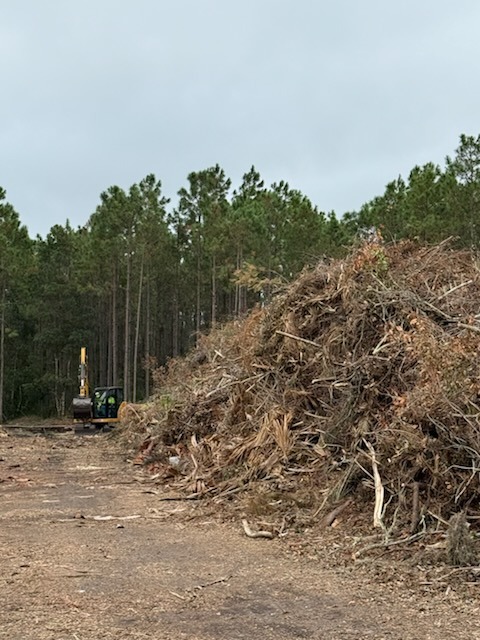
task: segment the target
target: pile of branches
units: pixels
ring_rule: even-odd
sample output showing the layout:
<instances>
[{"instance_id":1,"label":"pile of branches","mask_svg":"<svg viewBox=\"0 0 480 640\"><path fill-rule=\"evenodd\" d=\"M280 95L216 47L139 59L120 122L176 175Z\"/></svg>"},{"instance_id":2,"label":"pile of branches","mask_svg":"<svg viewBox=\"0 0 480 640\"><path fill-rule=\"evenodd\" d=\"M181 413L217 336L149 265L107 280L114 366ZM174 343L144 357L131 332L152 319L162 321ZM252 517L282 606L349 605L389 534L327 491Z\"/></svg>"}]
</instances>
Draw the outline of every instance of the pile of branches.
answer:
<instances>
[{"instance_id":1,"label":"pile of branches","mask_svg":"<svg viewBox=\"0 0 480 640\"><path fill-rule=\"evenodd\" d=\"M480 270L472 252L452 250L448 243L423 248L409 241L387 246L376 240L356 248L347 258L306 271L265 309L255 311L241 323L234 323L203 338L195 351L186 359L174 361L156 374L158 394L154 402L141 409L130 407L125 418L126 433L141 440L137 461L146 462L165 481L192 496L243 497L258 514L291 512L293 505L312 514L331 513L349 503L372 506L375 526L388 527L396 521L416 530L430 518L447 522L452 514L463 511L471 518L480 514L479 491L480 448Z\"/></svg>"}]
</instances>

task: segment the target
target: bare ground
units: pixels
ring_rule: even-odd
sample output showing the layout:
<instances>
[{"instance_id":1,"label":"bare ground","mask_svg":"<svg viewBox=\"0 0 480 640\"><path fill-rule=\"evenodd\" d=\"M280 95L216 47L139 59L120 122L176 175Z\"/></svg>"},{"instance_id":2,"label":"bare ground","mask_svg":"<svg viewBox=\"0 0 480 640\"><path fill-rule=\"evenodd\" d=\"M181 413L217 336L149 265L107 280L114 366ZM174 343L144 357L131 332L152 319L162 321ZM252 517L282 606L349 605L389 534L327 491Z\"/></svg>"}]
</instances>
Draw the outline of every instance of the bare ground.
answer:
<instances>
[{"instance_id":1,"label":"bare ground","mask_svg":"<svg viewBox=\"0 0 480 640\"><path fill-rule=\"evenodd\" d=\"M159 495L104 434L13 431L0 434L0 638L48 640L145 639L288 639L301 638L324 639L480 639L480 582L433 586L405 579L393 564L331 565L328 552L294 553L295 540L249 539L236 522L228 523L203 506L183 501L161 501Z\"/></svg>"}]
</instances>

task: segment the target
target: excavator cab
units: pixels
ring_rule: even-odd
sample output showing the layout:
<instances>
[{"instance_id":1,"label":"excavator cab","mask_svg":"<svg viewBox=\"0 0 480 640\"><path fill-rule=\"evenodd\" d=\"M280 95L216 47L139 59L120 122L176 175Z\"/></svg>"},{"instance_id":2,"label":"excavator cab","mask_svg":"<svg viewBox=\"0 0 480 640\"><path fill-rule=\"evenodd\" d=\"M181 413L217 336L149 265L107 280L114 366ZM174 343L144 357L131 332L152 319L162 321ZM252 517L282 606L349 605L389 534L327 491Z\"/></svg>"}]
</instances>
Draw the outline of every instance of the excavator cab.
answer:
<instances>
[{"instance_id":1,"label":"excavator cab","mask_svg":"<svg viewBox=\"0 0 480 640\"><path fill-rule=\"evenodd\" d=\"M91 398L89 393L88 370L88 365L86 352L86 348L82 347L80 355L79 378L79 394L73 401L73 417L75 422L94 425L98 427L119 422L119 412L124 401L123 393L123 389L117 386L101 387L96 387Z\"/></svg>"},{"instance_id":2,"label":"excavator cab","mask_svg":"<svg viewBox=\"0 0 480 640\"><path fill-rule=\"evenodd\" d=\"M93 400L93 420L116 419L118 416L118 411L120 406L123 401L123 389L119 387L99 387L94 389Z\"/></svg>"}]
</instances>

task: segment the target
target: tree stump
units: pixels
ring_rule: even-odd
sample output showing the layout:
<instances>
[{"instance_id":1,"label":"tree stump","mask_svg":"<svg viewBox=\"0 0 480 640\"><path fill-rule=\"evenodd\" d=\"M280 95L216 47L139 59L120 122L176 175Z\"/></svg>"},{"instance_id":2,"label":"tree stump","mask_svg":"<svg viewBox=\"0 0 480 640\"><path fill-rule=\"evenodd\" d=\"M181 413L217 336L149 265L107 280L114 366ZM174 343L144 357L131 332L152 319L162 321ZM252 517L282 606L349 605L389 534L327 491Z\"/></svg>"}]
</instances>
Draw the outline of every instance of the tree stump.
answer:
<instances>
[{"instance_id":1,"label":"tree stump","mask_svg":"<svg viewBox=\"0 0 480 640\"><path fill-rule=\"evenodd\" d=\"M477 554L474 547L474 540L469 530L469 525L466 520L465 512L461 512L453 515L450 519L447 534L447 560L449 564L456 566L467 566L476 564Z\"/></svg>"}]
</instances>

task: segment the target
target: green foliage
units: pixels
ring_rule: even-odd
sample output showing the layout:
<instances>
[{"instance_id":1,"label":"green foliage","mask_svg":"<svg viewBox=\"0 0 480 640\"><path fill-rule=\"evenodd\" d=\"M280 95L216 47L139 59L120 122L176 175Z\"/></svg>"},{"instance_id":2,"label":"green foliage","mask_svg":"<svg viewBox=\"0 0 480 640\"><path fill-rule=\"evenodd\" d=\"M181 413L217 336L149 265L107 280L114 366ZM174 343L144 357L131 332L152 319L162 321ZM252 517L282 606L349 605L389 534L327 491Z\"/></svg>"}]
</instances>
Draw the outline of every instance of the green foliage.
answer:
<instances>
[{"instance_id":1,"label":"green foliage","mask_svg":"<svg viewBox=\"0 0 480 640\"><path fill-rule=\"evenodd\" d=\"M18 372L26 366L26 358L24 338L28 331L27 324L29 297L31 292L30 281L33 269L33 243L29 238L26 228L21 225L18 214L10 204L5 202L6 194L0 187L0 419L12 412L19 402L18 387Z\"/></svg>"},{"instance_id":2,"label":"green foliage","mask_svg":"<svg viewBox=\"0 0 480 640\"><path fill-rule=\"evenodd\" d=\"M480 210L480 137L460 135L460 143L453 158L447 157L444 170L432 163L411 169L407 183L400 177L386 185L385 193L364 204L359 211L347 214L344 219L347 230L353 236L361 236L373 228L380 229L386 241L408 238L415 238L423 242L437 242L449 236L456 237L458 244L474 248L478 247L480 240L479 218Z\"/></svg>"},{"instance_id":3,"label":"green foliage","mask_svg":"<svg viewBox=\"0 0 480 640\"><path fill-rule=\"evenodd\" d=\"M480 200L480 136L475 137L462 134L460 138L460 143L453 159L447 157L447 171L452 177L452 188L448 194L451 213L456 217L456 230L463 243L468 246L477 247L480 240L479 214Z\"/></svg>"}]
</instances>

